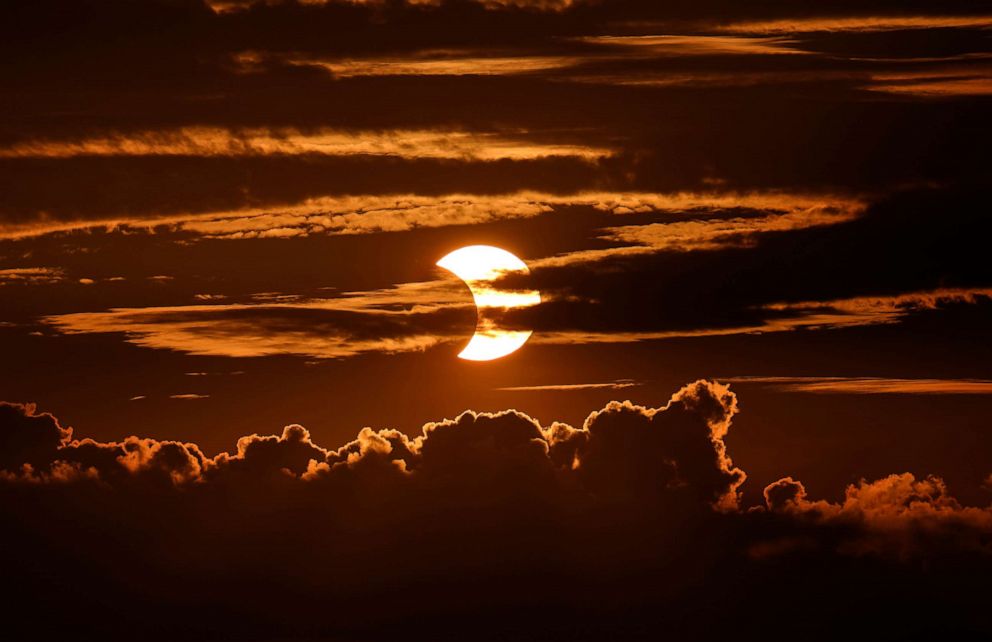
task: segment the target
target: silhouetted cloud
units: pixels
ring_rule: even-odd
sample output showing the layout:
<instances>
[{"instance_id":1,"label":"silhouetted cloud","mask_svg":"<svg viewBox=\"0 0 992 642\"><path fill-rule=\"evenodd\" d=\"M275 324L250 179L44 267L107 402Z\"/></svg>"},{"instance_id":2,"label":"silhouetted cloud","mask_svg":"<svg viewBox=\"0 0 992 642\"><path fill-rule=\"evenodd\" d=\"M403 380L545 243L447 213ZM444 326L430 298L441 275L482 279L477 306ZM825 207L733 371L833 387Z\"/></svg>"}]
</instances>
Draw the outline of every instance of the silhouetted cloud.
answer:
<instances>
[{"instance_id":1,"label":"silhouetted cloud","mask_svg":"<svg viewBox=\"0 0 992 642\"><path fill-rule=\"evenodd\" d=\"M939 478L902 474L849 486L842 501L810 500L802 483L787 477L765 488L766 506L740 506L738 491L746 475L730 461L724 441L737 410L737 398L726 386L702 380L686 386L658 409L613 401L576 428L558 422L547 426L518 411L487 413L467 411L455 419L427 424L417 436L365 427L355 440L335 450L316 445L305 428L290 424L279 435L242 437L234 452L207 457L193 444L131 436L117 443L76 438L53 417L21 404L0 404L2 536L6 575L22 587L6 625L11 632L68 630L117 638L145 619L145 600L184 609L184 618L156 623L156 634L200 638L218 635L217 614L225 612L224 635L342 636L387 637L411 628L411 619L430 622L429 631L413 628L414 638L464 634L465 617L500 617L482 639L515 632L518 638L570 637L570 618L582 611L584 631L630 637L658 630L641 612L702 614L691 579L703 572L722 605L704 629L664 618L667 627L707 636L719 631L749 634L760 629L740 616L771 592L791 590L796 580L814 572L818 581L801 592L807 602L759 630L777 632L820 608L822 598L853 609L823 629L830 632L861 622L862 583L898 581L906 590L881 599L885 609L917 590L930 597L930 615L916 618L916 626L935 625L952 612L988 566L992 511L959 505ZM972 569L939 595L930 590L933 573L952 572L960 558ZM114 604L115 618L79 619L79 613L97 603ZM42 614L38 596L59 597L75 594L68 607ZM390 594L416 586L411 598L390 604L389 617L373 617ZM596 604L606 590L616 591L621 603ZM475 586L471 600L464 597L465 581ZM854 585L835 594L830 587L848 582ZM976 621L965 618L952 626L972 627ZM920 572L917 560L926 560L930 572ZM555 605L535 613L528 605Z\"/></svg>"},{"instance_id":2,"label":"silhouetted cloud","mask_svg":"<svg viewBox=\"0 0 992 642\"><path fill-rule=\"evenodd\" d=\"M986 638L991 509L980 507L989 384L987 332L992 313L992 264L988 262L990 11L979 0L839 0L805 6L785 0L6 0L0 4L0 338L5 396L36 400L92 434L88 439L29 405L0 404L0 563L7 583L0 639L826 639ZM477 326L470 292L434 272L437 258L474 242L506 246L531 266L530 278L499 284L542 294L542 304L499 318L508 327L535 330L526 352L476 369L445 354ZM655 388L713 373L760 374L730 382L755 394L741 404L725 384L696 380L656 408ZM577 423L580 399L612 397L614 389L640 402L612 402ZM186 376L231 372L233 356L245 377ZM462 406L476 409L410 430Z\"/></svg>"}]
</instances>

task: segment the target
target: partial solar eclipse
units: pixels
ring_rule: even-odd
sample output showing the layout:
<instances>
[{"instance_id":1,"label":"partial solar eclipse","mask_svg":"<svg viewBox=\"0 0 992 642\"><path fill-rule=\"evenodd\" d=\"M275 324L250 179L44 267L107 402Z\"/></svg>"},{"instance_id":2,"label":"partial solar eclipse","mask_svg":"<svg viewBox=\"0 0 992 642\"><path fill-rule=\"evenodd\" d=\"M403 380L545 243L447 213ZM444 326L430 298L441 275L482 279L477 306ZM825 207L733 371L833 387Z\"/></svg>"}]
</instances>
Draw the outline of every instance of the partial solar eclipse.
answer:
<instances>
[{"instance_id":1,"label":"partial solar eclipse","mask_svg":"<svg viewBox=\"0 0 992 642\"><path fill-rule=\"evenodd\" d=\"M532 330L510 330L499 327L499 313L510 309L535 305L541 302L540 293L534 290L522 291L506 290L493 287L493 281L505 275L515 273L529 274L529 270L524 262L510 252L493 246L473 245L454 250L435 264L458 276L471 290L477 311L476 331L466 346L457 356L463 359L477 361L487 361L506 356L522 347L532 334Z\"/></svg>"}]
</instances>

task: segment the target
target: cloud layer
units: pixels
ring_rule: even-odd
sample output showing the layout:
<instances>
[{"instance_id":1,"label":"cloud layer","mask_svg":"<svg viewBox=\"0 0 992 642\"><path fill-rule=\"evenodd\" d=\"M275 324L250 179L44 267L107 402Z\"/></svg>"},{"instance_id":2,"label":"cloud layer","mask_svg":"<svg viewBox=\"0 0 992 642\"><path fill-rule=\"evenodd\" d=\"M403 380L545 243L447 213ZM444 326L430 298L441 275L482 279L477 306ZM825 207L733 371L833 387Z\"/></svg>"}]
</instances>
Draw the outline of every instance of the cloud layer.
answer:
<instances>
[{"instance_id":1,"label":"cloud layer","mask_svg":"<svg viewBox=\"0 0 992 642\"><path fill-rule=\"evenodd\" d=\"M117 638L143 627L150 637L387 637L393 636L543 639L586 636L638 637L672 630L692 639L720 633L777 638L815 613L826 600L840 609L821 628L825 636L859 624L869 612L906 607L907 600L929 600L926 613L887 625L891 637L939 623L958 633L987 626L967 613L973 585L991 565L992 510L960 506L940 479L902 474L850 485L839 502L809 499L802 484L788 477L766 487L764 506L741 506L738 492L747 475L731 461L724 441L738 408L736 395L719 383L700 381L687 385L659 409L614 402L588 416L582 427L542 423L518 411L462 414L454 419L425 425L419 435L364 428L354 440L336 449L321 447L300 425L289 425L278 435L242 437L234 450L208 458L195 444L133 436L112 443L77 437L54 418L27 405L0 404L0 481L6 575L21 586L6 624L19 634L67 631ZM770 599L780 611L773 621L743 617ZM150 603L182 617L147 620ZM961 563L970 567L951 588L938 583L947 573L960 572ZM873 608L861 603L879 583L894 589L872 598ZM114 609L114 618L85 617L100 605ZM816 579L792 595L801 577Z\"/></svg>"}]
</instances>

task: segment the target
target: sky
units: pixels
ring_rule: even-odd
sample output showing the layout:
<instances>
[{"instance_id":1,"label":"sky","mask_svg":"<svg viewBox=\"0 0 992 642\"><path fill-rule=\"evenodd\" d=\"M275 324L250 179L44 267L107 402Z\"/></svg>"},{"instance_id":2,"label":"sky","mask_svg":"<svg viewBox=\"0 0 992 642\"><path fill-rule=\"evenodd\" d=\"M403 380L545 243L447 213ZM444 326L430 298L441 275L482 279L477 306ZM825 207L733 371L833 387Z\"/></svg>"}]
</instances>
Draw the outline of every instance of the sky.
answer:
<instances>
[{"instance_id":1,"label":"sky","mask_svg":"<svg viewBox=\"0 0 992 642\"><path fill-rule=\"evenodd\" d=\"M992 266L988 261L992 80L992 11L982 2L635 0L6 0L0 7L0 520L3 565L23 590L8 603L10 635L231 639L499 639L746 638L830 638L856 627L892 640L941 631L979 638L992 632L980 615L980 590L992 555ZM496 290L540 296L494 317L505 332L532 333L520 350L488 362L458 358L481 321L469 285L436 263L451 252L473 244L503 248L528 266L494 279Z\"/></svg>"}]
</instances>

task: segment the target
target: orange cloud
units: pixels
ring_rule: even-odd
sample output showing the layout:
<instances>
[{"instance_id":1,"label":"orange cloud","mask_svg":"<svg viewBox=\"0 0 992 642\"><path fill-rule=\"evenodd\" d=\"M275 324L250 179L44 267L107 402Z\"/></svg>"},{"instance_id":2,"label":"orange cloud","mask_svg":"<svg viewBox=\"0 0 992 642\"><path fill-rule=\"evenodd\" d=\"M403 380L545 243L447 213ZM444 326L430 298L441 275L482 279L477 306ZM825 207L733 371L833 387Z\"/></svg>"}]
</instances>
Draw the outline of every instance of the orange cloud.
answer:
<instances>
[{"instance_id":1,"label":"orange cloud","mask_svg":"<svg viewBox=\"0 0 992 642\"><path fill-rule=\"evenodd\" d=\"M47 284L59 282L63 280L64 274L62 270L57 268L43 267L33 267L29 268L12 268L0 269L0 287L11 284Z\"/></svg>"},{"instance_id":2,"label":"orange cloud","mask_svg":"<svg viewBox=\"0 0 992 642\"><path fill-rule=\"evenodd\" d=\"M571 391L602 389L608 389L615 390L639 386L641 384L637 382L629 380L620 380L612 382L596 383L564 384L552 384L525 386L502 387L495 389L500 391L521 392Z\"/></svg>"},{"instance_id":3,"label":"orange cloud","mask_svg":"<svg viewBox=\"0 0 992 642\"><path fill-rule=\"evenodd\" d=\"M920 479L909 473L894 474L872 482L864 480L847 486L843 502L809 501L803 484L788 477L773 483L763 490L769 511L794 515L824 525L858 529L856 536L840 544L840 551L849 554L862 555L870 553L897 556L917 554L930 548L934 541L953 537L958 551L982 551L987 549L984 533L992 532L992 508L963 507L948 491L946 484L940 477L930 476Z\"/></svg>"},{"instance_id":4,"label":"orange cloud","mask_svg":"<svg viewBox=\"0 0 992 642\"><path fill-rule=\"evenodd\" d=\"M632 36L596 36L582 37L581 41L596 45L629 48L641 54L681 56L692 55L710 56L715 55L756 55L801 54L809 53L793 47L794 41L776 37L754 37L695 35L634 35Z\"/></svg>"},{"instance_id":5,"label":"orange cloud","mask_svg":"<svg viewBox=\"0 0 992 642\"><path fill-rule=\"evenodd\" d=\"M986 15L943 16L937 15L867 16L792 18L761 21L748 21L725 24L717 27L718 31L729 33L750 34L788 34L818 32L877 32L901 30L942 28L971 28L982 29L992 27L992 16Z\"/></svg>"},{"instance_id":6,"label":"orange cloud","mask_svg":"<svg viewBox=\"0 0 992 642\"><path fill-rule=\"evenodd\" d=\"M339 78L347 78L377 76L459 76L474 75L483 76L518 75L567 68L583 62L583 58L572 56L502 56L469 52L442 52L422 52L415 56L396 57L340 59L298 58L286 60L289 64L322 68Z\"/></svg>"},{"instance_id":7,"label":"orange cloud","mask_svg":"<svg viewBox=\"0 0 992 642\"><path fill-rule=\"evenodd\" d=\"M992 394L992 381L976 379L919 379L868 377L779 377L746 376L724 378L729 382L764 384L780 391L829 394Z\"/></svg>"},{"instance_id":8,"label":"orange cloud","mask_svg":"<svg viewBox=\"0 0 992 642\"><path fill-rule=\"evenodd\" d=\"M953 303L972 303L992 297L992 289L957 289L949 288L890 296L874 297L857 297L824 301L812 301L792 303L776 303L764 305L760 309L787 314L777 315L761 324L725 327L635 332L619 332L563 331L546 330L535 334L529 341L534 344L628 343L677 338L724 336L794 331L800 329L833 329L897 323L913 312L935 308L939 305Z\"/></svg>"},{"instance_id":9,"label":"orange cloud","mask_svg":"<svg viewBox=\"0 0 992 642\"><path fill-rule=\"evenodd\" d=\"M899 94L909 94L925 97L940 97L992 95L992 69L987 65L966 67L951 67L940 69L893 73L877 73L871 75L872 83L868 85L869 90Z\"/></svg>"},{"instance_id":10,"label":"orange cloud","mask_svg":"<svg viewBox=\"0 0 992 642\"><path fill-rule=\"evenodd\" d=\"M203 237L231 239L306 236L312 234L362 234L405 231L421 228L480 224L499 220L534 217L554 211L555 206L588 206L618 215L663 211L682 212L696 210L707 211L732 208L768 209L774 212L765 222L774 227L779 212L798 226L820 224L832 217L839 219L856 214L865 206L861 199L844 195L770 192L673 192L669 193L588 191L566 196L542 192L523 191L507 195L451 194L434 197L412 194L385 196L351 196L314 198L282 207L252 208L192 215L118 218L101 220L54 222L49 221L0 225L0 238L24 238L79 229L127 229L154 233L158 228L195 233ZM586 260L582 253L545 260ZM754 228L758 232L762 224L759 219ZM691 230L683 228L683 237ZM708 234L712 228L702 227Z\"/></svg>"},{"instance_id":11,"label":"orange cloud","mask_svg":"<svg viewBox=\"0 0 992 642\"><path fill-rule=\"evenodd\" d=\"M24 141L0 148L0 158L67 158L77 156L135 156L158 155L231 156L318 154L327 155L379 155L409 158L433 158L470 160L531 159L549 156L566 156L593 159L610 156L614 150L578 145L543 143L529 140L526 132L492 133L484 132L402 129L379 131L339 130L328 128L304 131L291 128L274 129L252 128L234 130L214 127L184 127L172 130L152 130L67 140L37 139Z\"/></svg>"}]
</instances>

